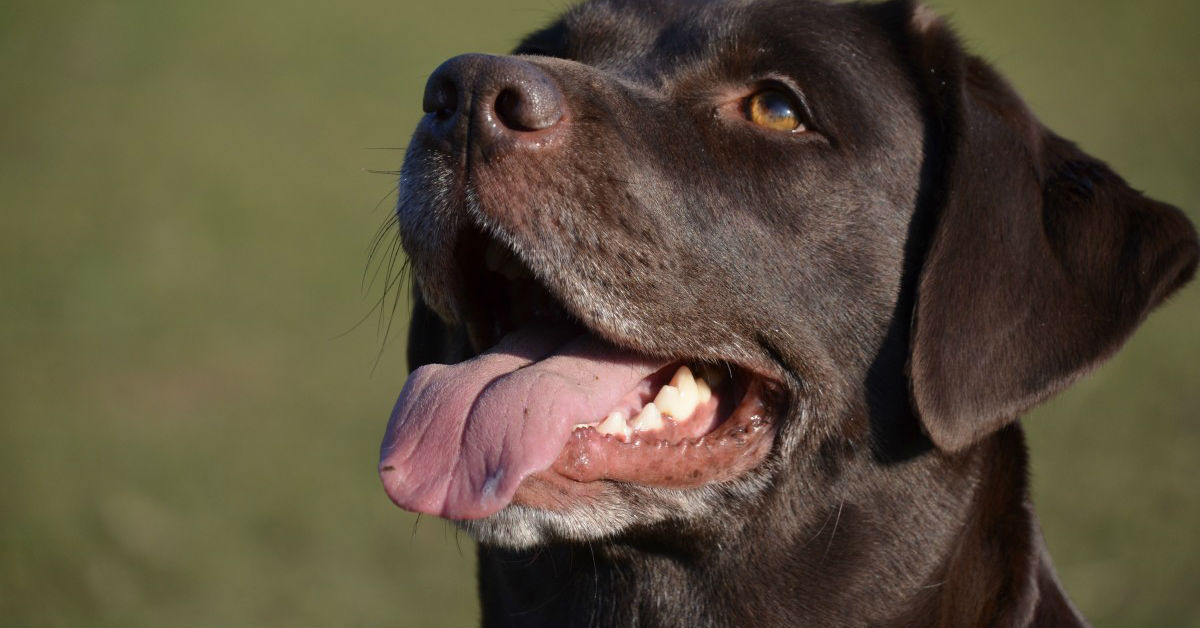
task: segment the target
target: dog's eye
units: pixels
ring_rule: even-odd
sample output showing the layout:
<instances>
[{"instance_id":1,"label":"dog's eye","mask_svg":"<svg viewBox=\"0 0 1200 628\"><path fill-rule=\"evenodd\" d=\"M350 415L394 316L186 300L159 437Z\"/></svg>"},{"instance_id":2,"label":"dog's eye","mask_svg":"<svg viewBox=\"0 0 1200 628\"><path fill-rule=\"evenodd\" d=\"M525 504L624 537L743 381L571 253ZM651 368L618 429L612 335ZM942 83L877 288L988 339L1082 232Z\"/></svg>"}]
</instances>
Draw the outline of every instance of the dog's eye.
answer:
<instances>
[{"instance_id":1,"label":"dog's eye","mask_svg":"<svg viewBox=\"0 0 1200 628\"><path fill-rule=\"evenodd\" d=\"M746 118L758 125L768 129L788 132L803 130L803 125L792 97L786 93L777 89L765 89L752 95L746 100L745 111Z\"/></svg>"}]
</instances>

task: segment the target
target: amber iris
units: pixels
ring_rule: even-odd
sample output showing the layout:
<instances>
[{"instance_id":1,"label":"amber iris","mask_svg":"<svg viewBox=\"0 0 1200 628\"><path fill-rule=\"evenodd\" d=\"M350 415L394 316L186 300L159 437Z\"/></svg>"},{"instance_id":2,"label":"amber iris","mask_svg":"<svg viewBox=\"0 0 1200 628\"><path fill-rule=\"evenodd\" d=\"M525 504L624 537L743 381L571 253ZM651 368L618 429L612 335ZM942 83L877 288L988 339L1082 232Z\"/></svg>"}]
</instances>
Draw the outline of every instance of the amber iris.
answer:
<instances>
[{"instance_id":1,"label":"amber iris","mask_svg":"<svg viewBox=\"0 0 1200 628\"><path fill-rule=\"evenodd\" d=\"M773 130L784 131L794 131L801 128L801 123L792 99L789 95L777 90L769 89L755 93L746 101L746 114L749 120L760 126Z\"/></svg>"}]
</instances>

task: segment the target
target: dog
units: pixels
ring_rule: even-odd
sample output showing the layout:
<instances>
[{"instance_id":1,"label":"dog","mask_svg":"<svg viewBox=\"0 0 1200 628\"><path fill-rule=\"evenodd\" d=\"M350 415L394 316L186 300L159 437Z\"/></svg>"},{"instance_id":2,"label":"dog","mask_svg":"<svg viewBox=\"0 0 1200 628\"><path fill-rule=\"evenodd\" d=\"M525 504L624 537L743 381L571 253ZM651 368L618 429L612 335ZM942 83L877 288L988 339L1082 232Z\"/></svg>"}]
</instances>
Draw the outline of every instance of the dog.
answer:
<instances>
[{"instance_id":1,"label":"dog","mask_svg":"<svg viewBox=\"0 0 1200 628\"><path fill-rule=\"evenodd\" d=\"M510 56L464 55L448 60L429 77L419 123L402 165L396 218L414 278L407 379L381 445L380 475L389 497L402 508L455 520L478 541L478 580L484 625L1084 625L1057 580L1031 507L1020 414L1079 379L1116 351L1151 310L1193 277L1200 251L1195 230L1180 211L1134 191L1108 167L1042 125L1005 80L962 46L944 22L916 1L828 4L812 0L590 0L525 39Z\"/></svg>"}]
</instances>

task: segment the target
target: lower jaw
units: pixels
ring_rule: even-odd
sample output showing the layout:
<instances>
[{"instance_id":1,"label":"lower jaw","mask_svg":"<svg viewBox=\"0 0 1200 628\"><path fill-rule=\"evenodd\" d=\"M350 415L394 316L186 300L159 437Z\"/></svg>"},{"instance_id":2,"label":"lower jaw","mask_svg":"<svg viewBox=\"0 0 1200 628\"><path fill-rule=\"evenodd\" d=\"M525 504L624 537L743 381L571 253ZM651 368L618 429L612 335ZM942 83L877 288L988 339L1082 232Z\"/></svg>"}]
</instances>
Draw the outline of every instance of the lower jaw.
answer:
<instances>
[{"instance_id":1,"label":"lower jaw","mask_svg":"<svg viewBox=\"0 0 1200 628\"><path fill-rule=\"evenodd\" d=\"M545 511L560 512L567 512L597 501L601 499L606 489L605 483L601 481L582 482L565 477L552 469L548 469L525 478L515 494L512 503Z\"/></svg>"},{"instance_id":2,"label":"lower jaw","mask_svg":"<svg viewBox=\"0 0 1200 628\"><path fill-rule=\"evenodd\" d=\"M609 482L616 481L657 488L686 489L736 480L759 466L769 453L774 440L776 426L772 419L780 409L778 396L757 381L751 385L742 401L727 420L703 437L672 442L654 440L625 442L592 430L576 430L552 467L527 477L514 496L513 503L550 511L564 511L601 498Z\"/></svg>"}]
</instances>

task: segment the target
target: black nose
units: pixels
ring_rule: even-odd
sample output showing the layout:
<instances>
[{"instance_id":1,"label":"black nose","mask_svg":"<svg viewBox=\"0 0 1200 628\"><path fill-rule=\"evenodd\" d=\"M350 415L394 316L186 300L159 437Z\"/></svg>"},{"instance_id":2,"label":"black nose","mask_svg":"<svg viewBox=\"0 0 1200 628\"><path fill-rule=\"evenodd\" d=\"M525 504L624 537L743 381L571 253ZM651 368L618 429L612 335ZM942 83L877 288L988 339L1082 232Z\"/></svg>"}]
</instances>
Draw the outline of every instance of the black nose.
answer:
<instances>
[{"instance_id":1,"label":"black nose","mask_svg":"<svg viewBox=\"0 0 1200 628\"><path fill-rule=\"evenodd\" d=\"M449 135L469 124L483 133L477 139L486 142L502 139L531 140L554 128L564 118L564 99L558 86L552 78L539 68L521 59L477 54L466 54L449 59L436 69L427 82L423 102L424 112L433 114L442 133Z\"/></svg>"}]
</instances>

